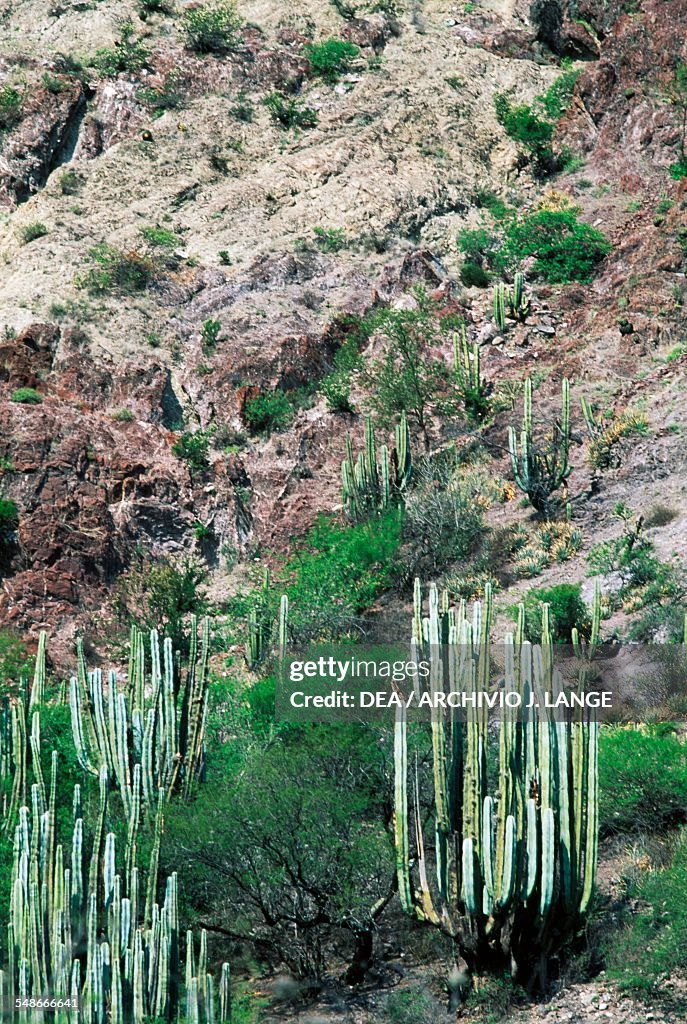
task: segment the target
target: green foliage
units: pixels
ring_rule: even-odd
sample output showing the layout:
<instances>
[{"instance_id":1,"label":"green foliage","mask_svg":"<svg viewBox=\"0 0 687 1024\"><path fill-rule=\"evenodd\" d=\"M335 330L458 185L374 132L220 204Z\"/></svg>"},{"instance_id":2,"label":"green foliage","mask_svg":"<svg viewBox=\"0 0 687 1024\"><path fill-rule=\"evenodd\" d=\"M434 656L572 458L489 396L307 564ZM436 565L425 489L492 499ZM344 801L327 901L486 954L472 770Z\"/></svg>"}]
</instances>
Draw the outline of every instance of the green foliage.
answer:
<instances>
[{"instance_id":1,"label":"green foliage","mask_svg":"<svg viewBox=\"0 0 687 1024\"><path fill-rule=\"evenodd\" d=\"M159 226L146 226L139 231L145 241L153 248L170 249L179 245L179 239L175 232Z\"/></svg>"},{"instance_id":2,"label":"green foliage","mask_svg":"<svg viewBox=\"0 0 687 1024\"><path fill-rule=\"evenodd\" d=\"M152 108L152 113L155 118L162 116L165 111L179 108L182 104L182 98L177 90L177 76L172 72L161 86L141 88L136 94L138 99Z\"/></svg>"},{"instance_id":3,"label":"green foliage","mask_svg":"<svg viewBox=\"0 0 687 1024\"><path fill-rule=\"evenodd\" d=\"M216 347L222 327L221 322L210 318L204 321L201 330L201 347L204 354L208 355L213 353Z\"/></svg>"},{"instance_id":4,"label":"green foliage","mask_svg":"<svg viewBox=\"0 0 687 1024\"><path fill-rule=\"evenodd\" d=\"M386 1020L391 1024L433 1024L437 1019L437 1005L429 992L423 989L407 989L402 991L393 992L388 996L386 1004Z\"/></svg>"},{"instance_id":5,"label":"green foliage","mask_svg":"<svg viewBox=\"0 0 687 1024\"><path fill-rule=\"evenodd\" d=\"M22 677L28 675L30 659L25 645L18 635L8 629L0 629L0 697L19 694ZM8 529L13 527L9 526L3 514L4 501L0 500L0 544L2 544Z\"/></svg>"},{"instance_id":6,"label":"green foliage","mask_svg":"<svg viewBox=\"0 0 687 1024\"><path fill-rule=\"evenodd\" d=\"M441 334L456 325L446 321L438 322L427 302L421 301L420 308L409 310L385 310L378 316L377 327L385 338L385 356L368 364L362 378L371 391L370 404L386 425L402 412L414 419L422 434L428 449L430 420L432 413L451 390L450 376L446 366L440 359L428 357L427 348L438 343Z\"/></svg>"},{"instance_id":7,"label":"green foliage","mask_svg":"<svg viewBox=\"0 0 687 1024\"><path fill-rule=\"evenodd\" d=\"M553 121L558 121L569 108L572 98L574 87L581 73L580 70L569 68L561 76L556 79L544 94L537 97L537 103Z\"/></svg>"},{"instance_id":8,"label":"green foliage","mask_svg":"<svg viewBox=\"0 0 687 1024\"><path fill-rule=\"evenodd\" d=\"M22 101L21 95L17 89L9 85L5 85L0 91L0 132L7 131L15 125L19 118Z\"/></svg>"},{"instance_id":9,"label":"green foliage","mask_svg":"<svg viewBox=\"0 0 687 1024\"><path fill-rule=\"evenodd\" d=\"M555 125L536 114L530 105L524 104L511 104L504 94L496 94L494 101L496 116L510 138L519 143L531 154L537 167L542 171L550 168L553 158L551 144Z\"/></svg>"},{"instance_id":10,"label":"green foliage","mask_svg":"<svg viewBox=\"0 0 687 1024\"><path fill-rule=\"evenodd\" d=\"M359 55L359 47L347 41L331 38L318 43L305 44L304 51L314 73L331 83L336 82L340 75L347 71L351 63Z\"/></svg>"},{"instance_id":11,"label":"green foliage","mask_svg":"<svg viewBox=\"0 0 687 1024\"><path fill-rule=\"evenodd\" d=\"M346 246L346 237L345 230L337 228L333 229L327 229L320 227L315 227L313 231L316 240L316 244L321 251L327 253L337 253Z\"/></svg>"},{"instance_id":12,"label":"green foliage","mask_svg":"<svg viewBox=\"0 0 687 1024\"><path fill-rule=\"evenodd\" d=\"M131 410L127 408L123 408L114 412L112 418L117 422L132 422L135 417Z\"/></svg>"},{"instance_id":13,"label":"green foliage","mask_svg":"<svg viewBox=\"0 0 687 1024\"><path fill-rule=\"evenodd\" d=\"M610 251L612 246L602 232L578 220L577 210L572 209L554 211L540 210L528 213L508 224L503 246L498 257L501 264L508 267L516 266L529 256L535 259L534 270L550 283L589 282L597 265Z\"/></svg>"},{"instance_id":14,"label":"green foliage","mask_svg":"<svg viewBox=\"0 0 687 1024\"><path fill-rule=\"evenodd\" d=\"M48 228L42 222L34 222L27 225L21 229L21 235L22 239L25 243L29 243L34 240L44 236L48 233Z\"/></svg>"},{"instance_id":15,"label":"green foliage","mask_svg":"<svg viewBox=\"0 0 687 1024\"><path fill-rule=\"evenodd\" d=\"M154 264L135 250L124 252L103 241L91 249L89 255L92 266L81 275L77 275L76 282L77 286L85 289L92 294L103 294L109 292L129 294L145 290L154 278Z\"/></svg>"},{"instance_id":16,"label":"green foliage","mask_svg":"<svg viewBox=\"0 0 687 1024\"><path fill-rule=\"evenodd\" d=\"M180 24L185 34L188 47L196 53L205 54L223 55L236 48L240 41L239 31L242 23L232 0L220 0L207 6L186 11Z\"/></svg>"},{"instance_id":17,"label":"green foliage","mask_svg":"<svg viewBox=\"0 0 687 1024\"><path fill-rule=\"evenodd\" d=\"M459 231L457 238L458 248L468 262L481 267L485 264L490 265L498 248L497 238L493 231L482 227L475 229L463 229Z\"/></svg>"},{"instance_id":18,"label":"green foliage","mask_svg":"<svg viewBox=\"0 0 687 1024\"><path fill-rule=\"evenodd\" d=\"M631 888L629 895L638 903L639 909L629 920L626 928L609 936L606 948L607 973L624 988L655 997L660 990L659 985L666 977L681 972L687 965L687 945L684 940L687 928L687 831L683 831L678 841L671 864L661 870L644 872ZM674 1020L683 1016L679 1010Z\"/></svg>"},{"instance_id":19,"label":"green foliage","mask_svg":"<svg viewBox=\"0 0 687 1024\"><path fill-rule=\"evenodd\" d=\"M549 604L549 628L554 642L570 644L572 630L576 627L581 636L588 635L591 624L589 609L581 596L581 584L560 584L545 588L531 589L524 598L525 618L525 635L534 644L542 641L542 608L544 604ZM509 610L517 620L517 608Z\"/></svg>"},{"instance_id":20,"label":"green foliage","mask_svg":"<svg viewBox=\"0 0 687 1024\"><path fill-rule=\"evenodd\" d=\"M489 286L490 280L489 274L477 263L470 261L466 261L462 266L460 272L461 283L466 287L474 287L485 288Z\"/></svg>"},{"instance_id":21,"label":"green foliage","mask_svg":"<svg viewBox=\"0 0 687 1024\"><path fill-rule=\"evenodd\" d=\"M21 387L13 392L10 397L11 401L21 404L37 405L43 403L43 396L33 388L29 387Z\"/></svg>"},{"instance_id":22,"label":"green foliage","mask_svg":"<svg viewBox=\"0 0 687 1024\"><path fill-rule=\"evenodd\" d=\"M353 411L351 396L351 382L350 373L343 371L332 371L321 381L319 390L326 400L329 408L335 412L344 412L349 413Z\"/></svg>"},{"instance_id":23,"label":"green foliage","mask_svg":"<svg viewBox=\"0 0 687 1024\"><path fill-rule=\"evenodd\" d=\"M63 195L74 195L78 193L83 183L83 179L75 170L69 169L61 173L59 178L60 188Z\"/></svg>"},{"instance_id":24,"label":"green foliage","mask_svg":"<svg viewBox=\"0 0 687 1024\"><path fill-rule=\"evenodd\" d=\"M676 180L681 180L687 177L687 156L679 158L679 160L670 165L669 172L671 177Z\"/></svg>"},{"instance_id":25,"label":"green foliage","mask_svg":"<svg viewBox=\"0 0 687 1024\"><path fill-rule=\"evenodd\" d=\"M172 444L172 453L178 458L186 461L192 474L201 475L209 469L209 459L208 454L211 435L209 431L198 430L194 432L186 431Z\"/></svg>"},{"instance_id":26,"label":"green foliage","mask_svg":"<svg viewBox=\"0 0 687 1024\"><path fill-rule=\"evenodd\" d=\"M269 434L275 431L281 431L287 429L294 417L294 408L287 395L284 391L278 389L271 393L264 393L248 400L245 405L244 417L247 426L256 433Z\"/></svg>"},{"instance_id":27,"label":"green foliage","mask_svg":"<svg viewBox=\"0 0 687 1024\"><path fill-rule=\"evenodd\" d=\"M147 63L150 53L142 40L135 38L133 24L130 20L121 26L121 36L113 48L102 48L97 51L91 63L100 73L106 76L114 76L122 72L131 73L141 70Z\"/></svg>"},{"instance_id":28,"label":"green foliage","mask_svg":"<svg viewBox=\"0 0 687 1024\"><path fill-rule=\"evenodd\" d=\"M9 540L16 530L19 522L18 510L15 502L11 499L0 497L0 551Z\"/></svg>"},{"instance_id":29,"label":"green foliage","mask_svg":"<svg viewBox=\"0 0 687 1024\"><path fill-rule=\"evenodd\" d=\"M323 971L323 942L332 928L355 934L372 930L376 903L388 893L393 873L393 858L382 811L389 796L388 778L384 768L384 748L376 731L362 726L315 726L308 730L290 730L266 744L247 737L231 744L242 748L217 783L203 789L203 799L188 807L177 805L166 821L165 858L187 874L186 892L203 918L223 925L229 917L233 934L246 935L283 960L296 976L318 977Z\"/></svg>"},{"instance_id":30,"label":"green foliage","mask_svg":"<svg viewBox=\"0 0 687 1024\"><path fill-rule=\"evenodd\" d=\"M273 120L285 128L310 128L316 126L318 122L318 115L314 110L299 103L296 99L289 97L278 91L274 91L264 98L263 103Z\"/></svg>"},{"instance_id":31,"label":"green foliage","mask_svg":"<svg viewBox=\"0 0 687 1024\"><path fill-rule=\"evenodd\" d=\"M345 331L345 336L334 357L332 370L320 381L319 389L326 399L330 409L339 412L352 412L353 408L350 395L353 374L361 367L361 348L366 345L374 331L378 318L374 313L363 319L351 314L345 314L333 319L332 328Z\"/></svg>"},{"instance_id":32,"label":"green foliage","mask_svg":"<svg viewBox=\"0 0 687 1024\"><path fill-rule=\"evenodd\" d=\"M178 561L169 560L145 561L131 569L121 580L117 592L115 602L118 617L130 625L133 621L141 630L158 629L162 634L172 637L176 649L187 651L188 643L184 636L184 626L190 615L202 615L207 607L203 589L205 574L202 566L191 558Z\"/></svg>"},{"instance_id":33,"label":"green foliage","mask_svg":"<svg viewBox=\"0 0 687 1024\"><path fill-rule=\"evenodd\" d=\"M687 820L687 747L674 732L661 727L616 727L602 729L600 740L599 766L600 774L600 827L603 835L618 833L634 835L665 830Z\"/></svg>"},{"instance_id":34,"label":"green foliage","mask_svg":"<svg viewBox=\"0 0 687 1024\"><path fill-rule=\"evenodd\" d=\"M376 597L391 585L395 575L395 557L401 542L401 517L395 509L370 521L350 526L342 525L333 519L323 516L318 519L286 566L287 579L290 575L293 581L283 589L288 596L291 610L289 624L294 637L325 638L333 639L339 635L345 635L353 626L355 617L371 605Z\"/></svg>"}]
</instances>

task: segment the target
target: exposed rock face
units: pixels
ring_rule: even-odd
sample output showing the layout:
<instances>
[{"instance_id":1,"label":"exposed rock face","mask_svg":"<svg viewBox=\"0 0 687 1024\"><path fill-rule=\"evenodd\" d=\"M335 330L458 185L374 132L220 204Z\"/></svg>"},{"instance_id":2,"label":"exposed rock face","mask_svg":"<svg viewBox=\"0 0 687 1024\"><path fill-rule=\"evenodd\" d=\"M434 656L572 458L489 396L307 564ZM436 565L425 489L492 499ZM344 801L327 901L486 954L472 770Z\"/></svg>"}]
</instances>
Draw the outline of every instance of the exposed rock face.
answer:
<instances>
[{"instance_id":1,"label":"exposed rock face","mask_svg":"<svg viewBox=\"0 0 687 1024\"><path fill-rule=\"evenodd\" d=\"M256 0L241 5L248 26L233 54L201 57L185 48L177 19L158 15L133 25L150 54L141 70L100 78L91 66L75 75L57 52L85 57L119 38L121 5L113 0L51 16L44 0L29 0L0 21L3 81L21 88L21 106L0 136L0 200L10 215L2 226L0 378L0 454L3 490L21 510L18 540L0 585L0 620L35 629L45 622L67 635L82 615L106 608L114 584L140 553L198 556L222 584L223 549L247 556L283 551L322 512L340 506L339 474L348 430L360 437L366 397L354 390L356 413L333 413L316 390L355 321L384 304L413 305L412 287L421 284L443 315L459 313L484 348L483 369L495 382L540 370L554 396L562 373L617 386L683 338L678 295L685 295L685 185L669 180L667 169L680 152L679 120L663 95L687 36L687 8L678 0L646 0L634 15L621 0L536 3L490 1L469 12L441 0L426 0L422 14L370 15L359 4L345 21L327 0L281 4ZM484 197L492 193L525 210L543 190L493 115L496 92L530 103L558 78L562 54L584 61L571 104L554 141L586 163L554 181L613 242L613 252L591 284L555 289L530 281L536 316L505 339L493 328L489 290L461 288L456 233L485 221ZM85 288L88 271L102 269L91 252L102 241L151 269L145 288ZM246 402L276 390L310 393L287 429L264 436L247 427ZM303 50L306 41L342 37L361 48L349 71L332 85L316 78ZM263 101L273 91L316 114L317 124L288 130L271 116ZM182 431L208 431L208 465L196 473L171 451ZM37 406L11 401L18 387L35 388L44 398ZM206 321L220 322L216 345L202 339ZM493 443L500 446L511 412L494 423ZM658 204L669 191L671 206L657 217ZM620 317L633 324L632 335L618 330ZM197 540L197 523L208 529L211 539ZM37 222L47 233L26 242ZM26 52L16 52L16 28Z\"/></svg>"}]
</instances>

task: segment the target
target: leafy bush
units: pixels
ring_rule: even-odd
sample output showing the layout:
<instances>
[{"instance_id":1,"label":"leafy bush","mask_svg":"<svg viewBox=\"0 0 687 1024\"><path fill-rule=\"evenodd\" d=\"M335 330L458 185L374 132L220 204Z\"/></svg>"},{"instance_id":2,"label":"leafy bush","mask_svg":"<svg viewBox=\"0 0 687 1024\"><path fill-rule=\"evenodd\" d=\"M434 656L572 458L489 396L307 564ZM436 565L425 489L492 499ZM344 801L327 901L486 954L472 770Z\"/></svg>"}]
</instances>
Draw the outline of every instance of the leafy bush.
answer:
<instances>
[{"instance_id":1,"label":"leafy bush","mask_svg":"<svg viewBox=\"0 0 687 1024\"><path fill-rule=\"evenodd\" d=\"M197 53L223 55L236 48L240 41L239 32L242 23L232 0L222 0L209 6L186 11L181 23L189 48Z\"/></svg>"},{"instance_id":2,"label":"leafy bush","mask_svg":"<svg viewBox=\"0 0 687 1024\"><path fill-rule=\"evenodd\" d=\"M120 578L115 597L115 608L119 618L129 624L133 622L144 631L155 627L163 634L173 638L176 650L188 650L188 640L184 636L184 624L191 614L200 615L208 609L202 585L206 575L203 566L192 559L188 558L177 561L164 559L153 562L146 560L135 566L125 575Z\"/></svg>"},{"instance_id":3,"label":"leafy bush","mask_svg":"<svg viewBox=\"0 0 687 1024\"><path fill-rule=\"evenodd\" d=\"M587 635L591 624L588 608L581 596L581 584L561 584L547 588L531 589L524 598L525 616L525 632L528 639L535 643L542 642L542 605L549 604L549 624L552 637L555 642L567 644L571 642L572 629L576 627L581 635ZM512 615L517 619L517 607L509 609Z\"/></svg>"},{"instance_id":4,"label":"leafy bush","mask_svg":"<svg viewBox=\"0 0 687 1024\"><path fill-rule=\"evenodd\" d=\"M132 22L128 21L122 25L120 38L113 48L102 48L97 51L91 63L104 76L113 76L123 72L132 73L138 71L146 65L149 55L149 51L143 42L134 36L134 28Z\"/></svg>"},{"instance_id":5,"label":"leafy bush","mask_svg":"<svg viewBox=\"0 0 687 1024\"><path fill-rule=\"evenodd\" d=\"M25 243L29 243L34 240L44 236L48 233L47 227L42 222L34 222L27 225L21 230L21 235L22 239Z\"/></svg>"},{"instance_id":6,"label":"leafy bush","mask_svg":"<svg viewBox=\"0 0 687 1024\"><path fill-rule=\"evenodd\" d=\"M480 264L470 261L466 261L462 266L460 272L461 283L466 287L473 287L485 288L489 286L490 282L490 276Z\"/></svg>"},{"instance_id":7,"label":"leafy bush","mask_svg":"<svg viewBox=\"0 0 687 1024\"><path fill-rule=\"evenodd\" d=\"M221 322L210 318L204 321L201 330L201 347L204 354L211 354L215 349L218 341L222 326Z\"/></svg>"},{"instance_id":8,"label":"leafy bush","mask_svg":"<svg viewBox=\"0 0 687 1024\"><path fill-rule=\"evenodd\" d=\"M112 418L117 422L131 422L134 420L134 416L130 409L126 408L122 408L114 412Z\"/></svg>"},{"instance_id":9,"label":"leafy bush","mask_svg":"<svg viewBox=\"0 0 687 1024\"><path fill-rule=\"evenodd\" d=\"M536 114L530 105L524 104L512 105L503 94L499 94L494 98L494 103L497 119L504 128L509 137L518 142L531 154L539 168L543 170L550 167L553 157L551 145L555 125Z\"/></svg>"},{"instance_id":10,"label":"leafy bush","mask_svg":"<svg viewBox=\"0 0 687 1024\"><path fill-rule=\"evenodd\" d=\"M244 417L247 425L253 432L268 434L272 432L286 429L290 424L294 415L294 410L286 393L280 390L270 393L262 394L247 401L245 406Z\"/></svg>"},{"instance_id":11,"label":"leafy bush","mask_svg":"<svg viewBox=\"0 0 687 1024\"><path fill-rule=\"evenodd\" d=\"M79 174L74 170L68 169L61 173L59 180L61 190L63 195L73 195L77 194L83 184L83 180Z\"/></svg>"},{"instance_id":12,"label":"leafy bush","mask_svg":"<svg viewBox=\"0 0 687 1024\"><path fill-rule=\"evenodd\" d=\"M676 846L671 865L661 870L644 870L628 895L638 903L640 909L632 915L626 928L609 936L606 949L607 973L623 988L654 996L659 992L659 983L668 976L687 967L687 897L687 832L683 831ZM683 1019L684 1003L674 1016L674 1020Z\"/></svg>"},{"instance_id":13,"label":"leafy bush","mask_svg":"<svg viewBox=\"0 0 687 1024\"><path fill-rule=\"evenodd\" d=\"M669 171L670 175L673 179L680 180L687 177L687 156L683 156L677 161L670 165Z\"/></svg>"},{"instance_id":14,"label":"leafy bush","mask_svg":"<svg viewBox=\"0 0 687 1024\"><path fill-rule=\"evenodd\" d=\"M569 68L551 84L544 95L538 96L536 102L553 121L558 121L569 108L572 98L575 85L581 73L578 69Z\"/></svg>"},{"instance_id":15,"label":"leafy bush","mask_svg":"<svg viewBox=\"0 0 687 1024\"><path fill-rule=\"evenodd\" d=\"M325 253L334 253L338 252L346 246L346 237L344 229L327 229L320 227L315 227L313 230L318 248Z\"/></svg>"},{"instance_id":16,"label":"leafy bush","mask_svg":"<svg viewBox=\"0 0 687 1024\"><path fill-rule=\"evenodd\" d=\"M19 690L22 676L28 673L29 663L29 656L25 645L18 635L7 629L1 629L0 634L0 696L16 694ZM2 509L3 501L0 499L0 542L2 539Z\"/></svg>"},{"instance_id":17,"label":"leafy bush","mask_svg":"<svg viewBox=\"0 0 687 1024\"><path fill-rule=\"evenodd\" d=\"M150 260L135 250L123 252L103 241L89 251L89 258L94 265L82 275L77 276L76 282L78 287L84 288L93 294L100 294L112 291L128 294L145 290L154 278L154 266Z\"/></svg>"},{"instance_id":18,"label":"leafy bush","mask_svg":"<svg viewBox=\"0 0 687 1024\"><path fill-rule=\"evenodd\" d=\"M18 120L21 108L22 98L18 90L6 84L0 91L0 132L8 130L14 126Z\"/></svg>"},{"instance_id":19,"label":"leafy bush","mask_svg":"<svg viewBox=\"0 0 687 1024\"><path fill-rule=\"evenodd\" d=\"M458 248L468 262L481 267L485 264L490 266L498 247L496 234L486 228L478 228L476 229L463 229L459 231L457 238Z\"/></svg>"},{"instance_id":20,"label":"leafy bush","mask_svg":"<svg viewBox=\"0 0 687 1024\"><path fill-rule=\"evenodd\" d=\"M618 833L638 835L648 831L654 832L672 827L687 820L687 748L674 733L662 727L637 728L603 728L600 739L599 764L600 806L600 828L603 835Z\"/></svg>"},{"instance_id":21,"label":"leafy bush","mask_svg":"<svg viewBox=\"0 0 687 1024\"><path fill-rule=\"evenodd\" d=\"M169 249L179 245L179 239L175 232L168 229L157 226L147 226L139 230L145 241L153 248Z\"/></svg>"},{"instance_id":22,"label":"leafy bush","mask_svg":"<svg viewBox=\"0 0 687 1024\"><path fill-rule=\"evenodd\" d=\"M396 574L396 555L401 542L401 519L396 509L371 521L351 526L341 524L333 519L321 515L286 566L286 573L294 579L285 589L291 605L290 627L293 640L320 639L335 639L354 629L356 616L368 608L379 594L390 586Z\"/></svg>"},{"instance_id":23,"label":"leafy bush","mask_svg":"<svg viewBox=\"0 0 687 1024\"><path fill-rule=\"evenodd\" d=\"M324 396L330 409L335 412L353 412L353 406L351 400L351 378L349 372L338 370L329 374L320 382L320 391Z\"/></svg>"},{"instance_id":24,"label":"leafy bush","mask_svg":"<svg viewBox=\"0 0 687 1024\"><path fill-rule=\"evenodd\" d=\"M588 282L592 278L596 265L611 251L611 245L602 232L578 220L576 209L554 210L539 210L526 214L508 225L503 247L499 253L499 262L506 266L515 266L528 257L534 257L534 269L550 283Z\"/></svg>"},{"instance_id":25,"label":"leafy bush","mask_svg":"<svg viewBox=\"0 0 687 1024\"><path fill-rule=\"evenodd\" d=\"M428 991L421 989L410 989L402 991L393 992L387 997L386 1012L386 1020L391 1024L434 1024L438 1016L438 1008L436 1002Z\"/></svg>"},{"instance_id":26,"label":"leafy bush","mask_svg":"<svg viewBox=\"0 0 687 1024\"><path fill-rule=\"evenodd\" d=\"M33 388L29 387L23 387L16 390L11 394L10 399L12 401L21 404L29 404L34 405L41 404L43 400L43 396Z\"/></svg>"},{"instance_id":27,"label":"leafy bush","mask_svg":"<svg viewBox=\"0 0 687 1024\"><path fill-rule=\"evenodd\" d=\"M172 444L172 453L178 458L187 462L192 473L200 475L209 468L209 460L208 455L210 436L208 431L199 430L194 433L186 431Z\"/></svg>"},{"instance_id":28,"label":"leafy bush","mask_svg":"<svg viewBox=\"0 0 687 1024\"><path fill-rule=\"evenodd\" d=\"M413 545L412 563L408 570L414 575L434 574L445 571L451 563L468 558L474 551L485 530L484 515L484 504L475 493L470 480L463 477L461 466L449 460L435 458L420 465L416 471L413 488L406 500L404 535Z\"/></svg>"},{"instance_id":29,"label":"leafy bush","mask_svg":"<svg viewBox=\"0 0 687 1024\"><path fill-rule=\"evenodd\" d=\"M336 82L340 74L347 71L351 63L359 55L359 47L347 41L331 38L321 42L305 45L304 51L314 73L320 76L330 83Z\"/></svg>"},{"instance_id":30,"label":"leafy bush","mask_svg":"<svg viewBox=\"0 0 687 1024\"><path fill-rule=\"evenodd\" d=\"M5 498L0 498L0 544L6 543L7 540L16 529L19 521L18 512L16 504L13 500Z\"/></svg>"},{"instance_id":31,"label":"leafy bush","mask_svg":"<svg viewBox=\"0 0 687 1024\"><path fill-rule=\"evenodd\" d=\"M318 122L317 112L310 108L298 103L295 99L287 97L279 91L274 91L264 98L263 103L273 120L286 128L298 127L303 128L308 128L316 126Z\"/></svg>"}]
</instances>

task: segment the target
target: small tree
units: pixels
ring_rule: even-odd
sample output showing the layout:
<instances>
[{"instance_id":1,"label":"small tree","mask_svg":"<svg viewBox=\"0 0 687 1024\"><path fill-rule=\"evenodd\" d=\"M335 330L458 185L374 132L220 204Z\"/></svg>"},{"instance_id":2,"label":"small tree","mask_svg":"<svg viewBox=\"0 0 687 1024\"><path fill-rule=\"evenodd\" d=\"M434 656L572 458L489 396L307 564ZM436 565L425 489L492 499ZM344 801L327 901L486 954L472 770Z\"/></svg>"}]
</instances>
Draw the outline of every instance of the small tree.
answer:
<instances>
[{"instance_id":1,"label":"small tree","mask_svg":"<svg viewBox=\"0 0 687 1024\"><path fill-rule=\"evenodd\" d=\"M451 386L448 369L439 359L428 357L427 348L439 340L436 320L426 308L412 310L388 310L379 317L378 326L386 340L386 352L383 358L372 362L364 374L365 383L373 393L372 406L385 422L404 412L414 419L421 432L426 450L430 448L429 421L433 410Z\"/></svg>"}]
</instances>

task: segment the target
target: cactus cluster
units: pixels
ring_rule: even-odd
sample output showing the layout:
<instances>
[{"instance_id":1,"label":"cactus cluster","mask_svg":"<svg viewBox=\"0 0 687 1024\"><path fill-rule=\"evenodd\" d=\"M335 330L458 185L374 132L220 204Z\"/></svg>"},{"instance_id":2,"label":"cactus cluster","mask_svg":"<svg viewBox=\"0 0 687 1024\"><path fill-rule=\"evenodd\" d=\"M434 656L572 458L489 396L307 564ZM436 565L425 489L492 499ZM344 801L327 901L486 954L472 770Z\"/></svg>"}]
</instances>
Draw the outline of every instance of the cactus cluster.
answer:
<instances>
[{"instance_id":1,"label":"cactus cluster","mask_svg":"<svg viewBox=\"0 0 687 1024\"><path fill-rule=\"evenodd\" d=\"M514 276L513 288L511 290L505 283L499 282L493 289L493 313L494 321L500 331L504 331L507 324L507 316L520 322L524 322L529 314L531 303L525 296L524 289L524 275L518 271Z\"/></svg>"},{"instance_id":2,"label":"cactus cluster","mask_svg":"<svg viewBox=\"0 0 687 1024\"><path fill-rule=\"evenodd\" d=\"M190 652L186 671L182 672L169 637L163 641L162 658L158 633L154 629L150 634L150 674L147 670L145 637L138 629L132 627L127 687L120 691L114 671L109 673L106 688L101 670L87 671L82 641L77 642L78 673L71 678L69 692L73 738L79 762L84 770L97 777L104 764L110 781L118 787L127 812L131 807L133 773L140 764L144 799L148 810L154 807L158 791L162 790L167 800L175 790L187 795L202 773L204 756L204 736L208 689L209 620L202 621L200 646L196 618L191 623Z\"/></svg>"},{"instance_id":3,"label":"cactus cluster","mask_svg":"<svg viewBox=\"0 0 687 1024\"><path fill-rule=\"evenodd\" d=\"M469 968L483 967L485 963L505 963L520 978L565 940L589 906L596 872L598 824L597 722L589 721L552 721L541 711L505 713L498 732L498 795L490 793L487 751L490 738L486 713L476 709L464 723L442 709L431 714L434 835L430 844L436 852L435 880L431 882L424 832L425 807L418 768L408 786L408 726L402 710L395 725L395 840L399 893L405 910L452 935ZM423 615L421 586L416 580L413 643L416 653L431 660L430 691L489 689L491 596L489 589L469 617L464 603L452 609L446 593L440 598L435 586L430 589L428 617ZM530 693L546 690L555 692L561 684L552 662L546 611L542 647L532 647L523 637L524 611L521 607L517 632L505 639L505 689L518 691L525 704ZM596 596L592 637L584 650L575 636L578 651L587 665L598 639L600 599Z\"/></svg>"},{"instance_id":4,"label":"cactus cluster","mask_svg":"<svg viewBox=\"0 0 687 1024\"><path fill-rule=\"evenodd\" d=\"M38 761L33 763L36 780L31 787L31 807L21 806L14 837L14 857L7 934L2 953L0 975L0 1013L4 1019L41 1021L49 1017L60 1024L142 1023L150 1019L205 1024L231 1020L228 967L224 965L218 1002L207 966L207 934L202 932L197 965L192 934L187 935L185 976L181 964L176 873L167 880L163 905L156 902L164 790L159 791L149 874L145 889L136 858L141 810L142 770L139 764L133 769L124 858L118 857L115 833L106 833L109 785L108 767L101 768L99 812L89 853L86 849L80 787L74 787L71 849L57 840L57 753L53 752L48 798Z\"/></svg>"},{"instance_id":5,"label":"cactus cluster","mask_svg":"<svg viewBox=\"0 0 687 1024\"><path fill-rule=\"evenodd\" d=\"M395 430L395 444L391 451L386 444L381 446L378 459L375 435L371 419L367 418L365 424L365 439L364 450L354 459L351 437L347 437L346 456L342 464L342 494L344 507L349 518L354 521L359 521L374 512L384 510L401 501L410 480L412 469L409 429L405 412Z\"/></svg>"},{"instance_id":6,"label":"cactus cluster","mask_svg":"<svg viewBox=\"0 0 687 1024\"><path fill-rule=\"evenodd\" d=\"M525 382L523 420L519 438L514 428L509 426L508 440L511 463L516 484L525 493L536 510L548 517L552 510L551 496L566 481L572 470L568 460L571 435L570 426L570 386L566 377L562 382L562 410L560 420L555 423L550 437L536 442L534 434L532 408L532 380L528 377Z\"/></svg>"},{"instance_id":7,"label":"cactus cluster","mask_svg":"<svg viewBox=\"0 0 687 1024\"><path fill-rule=\"evenodd\" d=\"M478 420L483 418L489 407L489 395L492 390L492 385L481 376L480 350L479 345L476 341L469 346L464 326L460 333L454 334L454 374L465 410L471 416Z\"/></svg>"}]
</instances>

